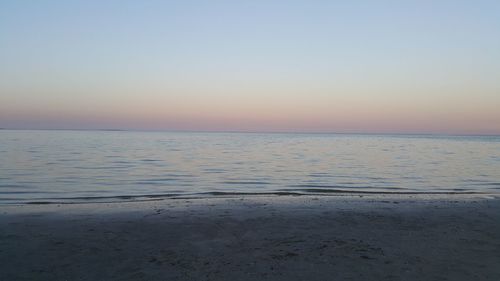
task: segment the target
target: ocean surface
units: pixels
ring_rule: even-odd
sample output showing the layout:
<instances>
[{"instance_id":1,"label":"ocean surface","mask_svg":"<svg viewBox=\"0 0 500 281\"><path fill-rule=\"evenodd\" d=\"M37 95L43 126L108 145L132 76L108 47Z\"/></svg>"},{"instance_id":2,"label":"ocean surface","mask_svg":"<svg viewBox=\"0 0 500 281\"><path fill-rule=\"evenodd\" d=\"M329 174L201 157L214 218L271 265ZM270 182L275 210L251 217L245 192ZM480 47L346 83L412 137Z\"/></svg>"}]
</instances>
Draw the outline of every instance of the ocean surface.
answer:
<instances>
[{"instance_id":1,"label":"ocean surface","mask_svg":"<svg viewBox=\"0 0 500 281\"><path fill-rule=\"evenodd\" d=\"M0 130L0 204L60 202L106 202L118 200L146 200L162 197L209 196L230 194L316 194L331 195L345 193L500 193L500 137L494 136L362 135L328 134L281 134L225 133L151 132L117 131L42 131Z\"/></svg>"}]
</instances>

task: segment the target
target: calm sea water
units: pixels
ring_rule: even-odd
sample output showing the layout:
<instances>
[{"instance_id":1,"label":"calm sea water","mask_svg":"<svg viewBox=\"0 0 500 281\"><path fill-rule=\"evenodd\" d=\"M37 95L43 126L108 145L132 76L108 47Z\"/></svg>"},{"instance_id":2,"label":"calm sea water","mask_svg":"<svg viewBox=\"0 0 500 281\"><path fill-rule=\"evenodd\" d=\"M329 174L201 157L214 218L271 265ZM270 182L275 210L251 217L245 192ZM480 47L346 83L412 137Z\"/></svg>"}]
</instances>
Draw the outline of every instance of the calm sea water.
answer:
<instances>
[{"instance_id":1,"label":"calm sea water","mask_svg":"<svg viewBox=\"0 0 500 281\"><path fill-rule=\"evenodd\" d=\"M463 192L500 193L500 137L450 137L416 136L311 134L263 134L100 131L19 131L1 130L0 135L0 203L80 201L92 200L103 201L147 198L151 196L208 196L220 194L249 193L310 193L331 194L337 192L459 193Z\"/></svg>"}]
</instances>

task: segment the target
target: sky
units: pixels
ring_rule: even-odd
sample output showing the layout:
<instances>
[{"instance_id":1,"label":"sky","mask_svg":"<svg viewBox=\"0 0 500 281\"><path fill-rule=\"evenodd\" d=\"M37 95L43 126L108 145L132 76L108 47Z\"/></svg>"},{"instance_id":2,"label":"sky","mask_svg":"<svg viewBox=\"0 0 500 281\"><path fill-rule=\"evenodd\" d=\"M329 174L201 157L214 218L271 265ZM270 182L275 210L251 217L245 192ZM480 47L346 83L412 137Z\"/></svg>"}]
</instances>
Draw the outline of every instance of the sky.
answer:
<instances>
[{"instance_id":1,"label":"sky","mask_svg":"<svg viewBox=\"0 0 500 281\"><path fill-rule=\"evenodd\" d=\"M500 134L500 1L423 0L407 1L321 1L317 0L287 1L260 0L252 1L185 0L181 1L62 1L32 0L14 1L0 0L0 128L27 129L114 129L216 131L467 134Z\"/></svg>"}]
</instances>

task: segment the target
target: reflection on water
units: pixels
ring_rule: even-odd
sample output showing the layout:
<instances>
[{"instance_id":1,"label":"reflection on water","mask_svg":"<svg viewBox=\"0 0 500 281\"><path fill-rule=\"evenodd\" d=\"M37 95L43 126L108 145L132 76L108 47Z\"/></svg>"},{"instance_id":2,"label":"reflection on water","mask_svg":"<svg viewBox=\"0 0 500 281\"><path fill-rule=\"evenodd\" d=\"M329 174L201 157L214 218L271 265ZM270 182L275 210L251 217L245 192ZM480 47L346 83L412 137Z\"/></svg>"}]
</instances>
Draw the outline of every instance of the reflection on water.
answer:
<instances>
[{"instance_id":1,"label":"reflection on water","mask_svg":"<svg viewBox=\"0 0 500 281\"><path fill-rule=\"evenodd\" d=\"M452 192L477 192L500 193L500 137L454 137L314 134L260 134L85 131L14 131L2 130L0 134L0 203L39 201L82 200L86 198L123 198L146 195L177 195L238 193L315 192Z\"/></svg>"}]
</instances>

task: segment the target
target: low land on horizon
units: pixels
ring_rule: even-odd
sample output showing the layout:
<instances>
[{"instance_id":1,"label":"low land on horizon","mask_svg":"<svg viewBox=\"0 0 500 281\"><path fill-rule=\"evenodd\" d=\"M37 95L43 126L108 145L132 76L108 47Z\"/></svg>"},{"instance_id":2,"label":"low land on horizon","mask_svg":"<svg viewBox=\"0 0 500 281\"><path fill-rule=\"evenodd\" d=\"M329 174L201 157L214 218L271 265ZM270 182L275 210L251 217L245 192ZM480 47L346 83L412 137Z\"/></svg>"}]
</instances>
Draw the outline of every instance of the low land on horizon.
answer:
<instances>
[{"instance_id":1,"label":"low land on horizon","mask_svg":"<svg viewBox=\"0 0 500 281\"><path fill-rule=\"evenodd\" d=\"M417 136L448 137L498 137L500 134L485 134L469 133L471 134L463 133L447 133L425 132L379 132L375 131L371 132L365 132L355 131L351 132L331 131L265 131L227 130L229 131L221 130L181 130L159 129L132 129L110 128L88 128L90 129L82 128L0 128L0 130L25 131L98 131L121 132L148 132L171 133L224 133L247 134L301 134L324 135L370 135L393 136Z\"/></svg>"}]
</instances>

